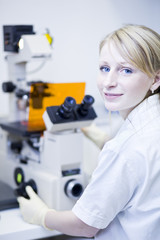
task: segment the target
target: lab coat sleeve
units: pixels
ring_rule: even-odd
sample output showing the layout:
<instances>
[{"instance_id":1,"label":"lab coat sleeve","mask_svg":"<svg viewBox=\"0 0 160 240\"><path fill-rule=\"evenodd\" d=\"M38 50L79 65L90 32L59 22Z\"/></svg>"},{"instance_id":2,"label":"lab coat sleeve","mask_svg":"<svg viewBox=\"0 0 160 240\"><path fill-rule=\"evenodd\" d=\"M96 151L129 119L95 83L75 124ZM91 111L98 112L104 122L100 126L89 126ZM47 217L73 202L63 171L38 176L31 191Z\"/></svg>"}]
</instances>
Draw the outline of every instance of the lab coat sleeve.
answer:
<instances>
[{"instance_id":1,"label":"lab coat sleeve","mask_svg":"<svg viewBox=\"0 0 160 240\"><path fill-rule=\"evenodd\" d=\"M106 148L105 148L100 155L99 163L97 168L94 172L90 183L87 187L83 194L76 204L72 210L75 214L78 217L87 224L94 227L101 229L106 228L109 224L115 217L118 213L128 207L132 204L131 200L133 197L140 180L137 176L137 164L133 161L132 163L131 159L128 159L127 155L122 152L120 153L115 152ZM132 154L129 155L132 156Z\"/></svg>"}]
</instances>

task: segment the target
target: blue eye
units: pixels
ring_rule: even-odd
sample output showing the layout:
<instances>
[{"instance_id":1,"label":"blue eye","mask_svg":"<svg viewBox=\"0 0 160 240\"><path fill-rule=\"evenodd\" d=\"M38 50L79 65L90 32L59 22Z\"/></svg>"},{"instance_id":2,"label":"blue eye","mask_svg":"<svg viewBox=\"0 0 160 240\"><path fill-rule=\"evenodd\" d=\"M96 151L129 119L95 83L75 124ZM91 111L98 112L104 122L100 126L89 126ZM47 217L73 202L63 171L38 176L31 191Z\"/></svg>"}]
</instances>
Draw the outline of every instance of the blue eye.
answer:
<instances>
[{"instance_id":1,"label":"blue eye","mask_svg":"<svg viewBox=\"0 0 160 240\"><path fill-rule=\"evenodd\" d=\"M103 72L109 72L110 70L110 68L106 66L102 66L101 68L100 66L100 70Z\"/></svg>"},{"instance_id":2,"label":"blue eye","mask_svg":"<svg viewBox=\"0 0 160 240\"><path fill-rule=\"evenodd\" d=\"M131 69L126 68L122 70L125 72L123 73L130 74L133 72Z\"/></svg>"}]
</instances>

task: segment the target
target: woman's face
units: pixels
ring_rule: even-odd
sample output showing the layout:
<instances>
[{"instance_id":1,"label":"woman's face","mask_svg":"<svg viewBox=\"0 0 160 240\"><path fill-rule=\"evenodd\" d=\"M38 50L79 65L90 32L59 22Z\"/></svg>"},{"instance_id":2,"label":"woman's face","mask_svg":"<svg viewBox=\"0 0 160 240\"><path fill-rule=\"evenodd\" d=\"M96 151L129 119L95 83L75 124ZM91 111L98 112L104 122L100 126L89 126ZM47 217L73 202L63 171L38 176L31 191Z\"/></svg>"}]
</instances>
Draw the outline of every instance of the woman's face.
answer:
<instances>
[{"instance_id":1,"label":"woman's face","mask_svg":"<svg viewBox=\"0 0 160 240\"><path fill-rule=\"evenodd\" d=\"M99 67L98 83L98 87L104 101L106 108L111 111L119 111L122 117L126 118L129 113L143 100L150 89L154 79L148 77L147 75L126 61L120 54L113 44L111 43L109 48L107 42L103 47L100 54Z\"/></svg>"}]
</instances>

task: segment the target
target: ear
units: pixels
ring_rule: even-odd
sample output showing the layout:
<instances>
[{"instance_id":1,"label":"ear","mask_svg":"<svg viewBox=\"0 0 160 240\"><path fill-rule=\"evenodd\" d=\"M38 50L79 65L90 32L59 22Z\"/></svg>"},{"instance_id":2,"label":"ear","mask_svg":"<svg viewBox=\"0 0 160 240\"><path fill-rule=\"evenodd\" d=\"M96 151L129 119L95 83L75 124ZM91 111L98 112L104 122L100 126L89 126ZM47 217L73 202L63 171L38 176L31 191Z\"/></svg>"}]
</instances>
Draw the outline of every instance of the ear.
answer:
<instances>
[{"instance_id":1,"label":"ear","mask_svg":"<svg viewBox=\"0 0 160 240\"><path fill-rule=\"evenodd\" d=\"M159 86L160 88L160 69L156 74L155 79L154 77L154 81L150 89L150 90L154 92L154 91L158 89Z\"/></svg>"}]
</instances>

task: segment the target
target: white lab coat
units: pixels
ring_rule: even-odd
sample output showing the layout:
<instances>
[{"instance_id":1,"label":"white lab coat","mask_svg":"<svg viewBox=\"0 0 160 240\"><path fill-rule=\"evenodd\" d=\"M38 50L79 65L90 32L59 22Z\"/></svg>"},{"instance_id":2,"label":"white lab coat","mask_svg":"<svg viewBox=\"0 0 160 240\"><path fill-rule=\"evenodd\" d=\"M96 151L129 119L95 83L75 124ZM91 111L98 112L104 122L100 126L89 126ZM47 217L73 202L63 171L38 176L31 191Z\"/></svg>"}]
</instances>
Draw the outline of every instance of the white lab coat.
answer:
<instances>
[{"instance_id":1,"label":"white lab coat","mask_svg":"<svg viewBox=\"0 0 160 240\"><path fill-rule=\"evenodd\" d=\"M72 211L83 221L89 225L101 229L95 239L108 240L160 240L160 104L159 95L157 94L145 100L131 112L118 132L114 139L106 143L99 157L99 164L94 172L90 183L82 196L77 202Z\"/></svg>"}]
</instances>

